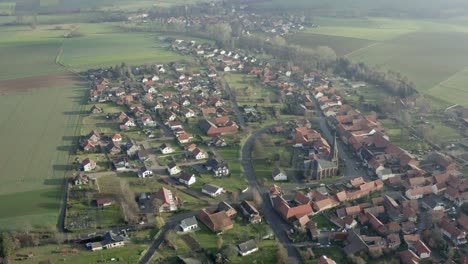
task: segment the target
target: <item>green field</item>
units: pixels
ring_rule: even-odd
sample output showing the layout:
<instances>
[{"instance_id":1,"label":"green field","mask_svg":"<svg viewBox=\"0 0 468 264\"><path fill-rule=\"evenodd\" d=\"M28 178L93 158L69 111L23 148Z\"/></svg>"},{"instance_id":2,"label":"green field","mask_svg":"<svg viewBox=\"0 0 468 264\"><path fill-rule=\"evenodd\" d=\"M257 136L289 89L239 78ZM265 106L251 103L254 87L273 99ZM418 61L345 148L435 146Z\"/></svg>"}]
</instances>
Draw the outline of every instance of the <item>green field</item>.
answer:
<instances>
[{"instance_id":1,"label":"green field","mask_svg":"<svg viewBox=\"0 0 468 264\"><path fill-rule=\"evenodd\" d=\"M2 26L0 29L0 49L2 52L2 57L0 63L0 80L12 79L56 73L62 71L54 62L56 56L59 50L61 40L59 36L63 35L65 31L61 30L52 31L52 27L42 27L36 30L32 30L28 27L23 26L11 27Z\"/></svg>"},{"instance_id":2,"label":"green field","mask_svg":"<svg viewBox=\"0 0 468 264\"><path fill-rule=\"evenodd\" d=\"M341 37L337 36L327 35L305 32L300 32L288 38L288 43L294 44L308 48L316 48L322 46L327 46L333 49L338 56L344 56L358 49L366 47L374 43L373 41L349 37Z\"/></svg>"},{"instance_id":3,"label":"green field","mask_svg":"<svg viewBox=\"0 0 468 264\"><path fill-rule=\"evenodd\" d=\"M22 82L27 91L0 96L0 121L3 125L0 131L0 178L3 183L0 189L0 221L1 229L21 228L27 221L34 225L55 224L59 215L63 186L63 179L69 164L69 155L75 135L88 132L93 128L112 131L111 127L104 121L85 117L83 130L77 127L81 113L90 109L90 105L82 106L88 88L73 80L62 82L51 87L37 83L37 80L53 78L51 74L65 73L66 69L56 64L56 58L60 54L59 61L75 69L82 70L92 67L101 67L118 64L125 62L129 64L156 63L165 63L182 57L169 52L156 35L127 32L121 30L114 24L80 24L81 37L67 39L62 36L71 29L72 25L62 24L59 25L40 25L34 30L26 26L0 26L0 48L2 56L0 62L0 81L19 79L14 83ZM24 84L23 77L38 77ZM105 110L121 110L109 108ZM60 51L63 44L63 52Z\"/></svg>"},{"instance_id":4,"label":"green field","mask_svg":"<svg viewBox=\"0 0 468 264\"><path fill-rule=\"evenodd\" d=\"M0 134L0 167L2 184L0 188L0 212L0 224L1 228L18 227L28 221L35 224L56 223L59 210L64 173L67 169L68 157L79 116L77 112L81 109L80 101L84 94L84 87L72 85L68 87L60 87L44 89L37 89L26 92L0 96L0 121L3 125Z\"/></svg>"},{"instance_id":5,"label":"green field","mask_svg":"<svg viewBox=\"0 0 468 264\"><path fill-rule=\"evenodd\" d=\"M334 49L338 55L343 55L357 62L364 62L372 66L385 70L389 69L401 73L414 83L419 91L439 100L445 101L447 106L454 103L468 106L468 81L467 77L468 67L468 49L466 45L468 41L468 26L466 26L466 18L462 18L443 20L419 20L376 18L363 18L355 19L314 17L311 22L317 26L291 36L288 42L306 47L328 46Z\"/></svg>"},{"instance_id":6,"label":"green field","mask_svg":"<svg viewBox=\"0 0 468 264\"><path fill-rule=\"evenodd\" d=\"M155 62L165 63L176 60L181 59L181 56L167 50L168 44L158 40L159 35L145 33L125 32L119 29L113 24L81 24L79 30L84 36L65 40L61 60L65 65L79 69L86 69L92 67L112 66L124 62L128 64L137 64Z\"/></svg>"}]
</instances>

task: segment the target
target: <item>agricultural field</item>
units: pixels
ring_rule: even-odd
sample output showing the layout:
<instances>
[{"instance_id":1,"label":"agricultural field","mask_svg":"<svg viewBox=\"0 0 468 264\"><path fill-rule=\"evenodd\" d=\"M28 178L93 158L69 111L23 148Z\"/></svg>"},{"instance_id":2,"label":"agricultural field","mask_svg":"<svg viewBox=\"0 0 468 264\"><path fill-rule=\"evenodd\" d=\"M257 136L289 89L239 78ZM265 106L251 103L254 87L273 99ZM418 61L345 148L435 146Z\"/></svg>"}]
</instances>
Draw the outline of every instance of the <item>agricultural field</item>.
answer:
<instances>
[{"instance_id":1,"label":"agricultural field","mask_svg":"<svg viewBox=\"0 0 468 264\"><path fill-rule=\"evenodd\" d=\"M40 25L35 29L25 26L0 26L0 49L2 53L0 64L0 122L5 125L0 132L0 165L2 184L0 188L0 210L5 213L0 215L1 229L9 229L20 228L29 222L35 225L56 224L61 202L64 178L70 163L69 156L74 147L73 142L78 135L88 133L93 127L109 132L114 130L106 122L85 116L81 118L91 105L83 105L88 87L82 82L70 74L66 73L67 69L56 63L58 61L74 69L83 70L92 67L101 67L118 64L124 61L129 64L157 63L177 60L181 56L170 53L156 35L127 32L117 28L115 24L81 24L79 29L83 37L69 38L62 37L75 25L60 24L56 25ZM119 107L105 106L107 112L119 111ZM1 11L6 5L2 2Z\"/></svg>"},{"instance_id":2,"label":"agricultural field","mask_svg":"<svg viewBox=\"0 0 468 264\"><path fill-rule=\"evenodd\" d=\"M43 75L55 73L63 71L55 63L55 58L59 50L61 42L60 36L64 34L65 30L53 30L53 27L41 27L35 30L31 30L30 28L25 26L9 27L0 27L0 49L2 52L2 59L0 63L0 80L4 80Z\"/></svg>"},{"instance_id":3,"label":"agricultural field","mask_svg":"<svg viewBox=\"0 0 468 264\"><path fill-rule=\"evenodd\" d=\"M313 33L305 32L300 32L287 38L289 43L297 45L308 48L316 48L322 46L327 46L333 49L338 56L344 56L358 49L366 47L376 42L370 40L348 37L343 37Z\"/></svg>"},{"instance_id":4,"label":"agricultural field","mask_svg":"<svg viewBox=\"0 0 468 264\"><path fill-rule=\"evenodd\" d=\"M436 20L414 20L379 18L367 18L355 19L314 17L311 21L315 26L288 38L290 43L312 48L319 46L328 46L335 50L337 54L358 62L363 62L384 70L388 69L399 72L415 84L417 89L431 97L446 102L441 105L446 107L452 104L468 105L468 80L466 76L468 69L468 49L465 44L468 40L468 28L465 23L466 19L453 19L443 22Z\"/></svg>"},{"instance_id":5,"label":"agricultural field","mask_svg":"<svg viewBox=\"0 0 468 264\"><path fill-rule=\"evenodd\" d=\"M125 62L131 65L154 62L165 63L183 58L181 56L168 51L168 44L159 40L160 35L146 33L126 32L118 28L113 24L82 24L78 30L84 36L76 38L66 39L63 46L63 52L60 61L67 66L81 70L96 67L113 66Z\"/></svg>"},{"instance_id":6,"label":"agricultural field","mask_svg":"<svg viewBox=\"0 0 468 264\"><path fill-rule=\"evenodd\" d=\"M23 92L0 96L0 123L5 124L0 131L0 167L2 184L0 188L0 211L5 212L0 215L0 225L4 228L18 227L29 221L35 224L56 224L62 193L63 176L68 168L68 156L73 147L72 143L74 138L79 117L81 99L84 95L85 88L71 83L67 86L42 89L35 89Z\"/></svg>"}]
</instances>

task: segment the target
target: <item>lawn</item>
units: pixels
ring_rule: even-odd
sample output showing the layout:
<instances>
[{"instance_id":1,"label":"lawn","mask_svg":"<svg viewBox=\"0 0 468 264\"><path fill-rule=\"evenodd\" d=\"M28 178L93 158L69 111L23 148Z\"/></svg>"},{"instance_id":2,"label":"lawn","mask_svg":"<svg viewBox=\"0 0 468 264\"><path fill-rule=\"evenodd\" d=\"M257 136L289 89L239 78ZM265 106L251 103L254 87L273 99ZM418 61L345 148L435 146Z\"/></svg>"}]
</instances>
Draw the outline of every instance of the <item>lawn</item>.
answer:
<instances>
[{"instance_id":1,"label":"lawn","mask_svg":"<svg viewBox=\"0 0 468 264\"><path fill-rule=\"evenodd\" d=\"M305 262L313 264L317 263L318 258L324 255L332 259L337 263L347 263L346 258L346 256L342 253L341 249L336 246L330 246L332 247L317 248L313 248L313 251L317 259Z\"/></svg>"},{"instance_id":2,"label":"lawn","mask_svg":"<svg viewBox=\"0 0 468 264\"><path fill-rule=\"evenodd\" d=\"M0 96L0 122L4 125L0 131L0 167L2 184L0 188L0 218L0 224L2 228L19 227L27 221L36 225L56 223L59 210L64 173L67 169L69 151L73 148L72 143L74 138L79 117L76 113L80 111L80 103L84 93L84 88L79 86L70 86L62 87L38 89L8 95Z\"/></svg>"},{"instance_id":3,"label":"lawn","mask_svg":"<svg viewBox=\"0 0 468 264\"><path fill-rule=\"evenodd\" d=\"M140 254L147 248L147 244L133 243L127 243L125 247L99 251L97 252L92 252L85 249L85 248L78 245L75 246L65 245L60 246L56 245L41 246L21 249L16 254L27 256L29 252L32 252L34 256L20 261L14 261L11 263L32 264L36 264L46 260L50 260L50 263L65 263L84 264L104 262L111 261L112 258L121 259L121 262L128 263L137 263L140 257ZM74 248L78 248L78 253L76 254L71 253ZM64 248L68 250L68 254L64 256L63 252Z\"/></svg>"},{"instance_id":4,"label":"lawn","mask_svg":"<svg viewBox=\"0 0 468 264\"><path fill-rule=\"evenodd\" d=\"M245 225L242 221L236 219L234 221L234 228L225 232L224 234L220 235L222 238L224 247L229 244L236 245L250 239L254 239L259 236L261 230L266 223ZM277 242L274 240L263 240L257 243L259 251L248 256L244 257L237 256L230 259L230 263L254 263L254 260L262 260L262 263L273 263L276 259ZM193 236L200 244L205 249L213 253L219 252L216 245L217 236L208 229L205 225L200 222L199 225L201 230L194 233Z\"/></svg>"},{"instance_id":5,"label":"lawn","mask_svg":"<svg viewBox=\"0 0 468 264\"><path fill-rule=\"evenodd\" d=\"M317 224L317 228L320 229L327 229L329 230L335 228L333 229L338 229L338 227L331 222L322 214L319 215L313 218L313 221Z\"/></svg>"},{"instance_id":6,"label":"lawn","mask_svg":"<svg viewBox=\"0 0 468 264\"><path fill-rule=\"evenodd\" d=\"M260 84L258 79L256 75L252 75L236 74L232 73L225 75L225 79L228 83L233 93L236 97L238 104L241 105L244 103L249 104L247 103L257 102L258 100L262 100L273 92L266 87Z\"/></svg>"}]
</instances>

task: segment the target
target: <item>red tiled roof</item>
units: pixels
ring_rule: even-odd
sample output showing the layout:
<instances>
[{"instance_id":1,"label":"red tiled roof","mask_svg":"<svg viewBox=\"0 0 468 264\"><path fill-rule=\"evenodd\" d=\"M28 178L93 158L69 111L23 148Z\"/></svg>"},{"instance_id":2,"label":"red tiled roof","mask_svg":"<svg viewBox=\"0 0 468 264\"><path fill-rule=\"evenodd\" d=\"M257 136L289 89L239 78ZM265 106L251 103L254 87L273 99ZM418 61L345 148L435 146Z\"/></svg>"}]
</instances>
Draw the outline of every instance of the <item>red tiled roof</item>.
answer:
<instances>
[{"instance_id":1,"label":"red tiled roof","mask_svg":"<svg viewBox=\"0 0 468 264\"><path fill-rule=\"evenodd\" d=\"M419 256L420 255L425 253L430 255L431 251L425 244L425 243L420 240L417 240L413 245Z\"/></svg>"}]
</instances>

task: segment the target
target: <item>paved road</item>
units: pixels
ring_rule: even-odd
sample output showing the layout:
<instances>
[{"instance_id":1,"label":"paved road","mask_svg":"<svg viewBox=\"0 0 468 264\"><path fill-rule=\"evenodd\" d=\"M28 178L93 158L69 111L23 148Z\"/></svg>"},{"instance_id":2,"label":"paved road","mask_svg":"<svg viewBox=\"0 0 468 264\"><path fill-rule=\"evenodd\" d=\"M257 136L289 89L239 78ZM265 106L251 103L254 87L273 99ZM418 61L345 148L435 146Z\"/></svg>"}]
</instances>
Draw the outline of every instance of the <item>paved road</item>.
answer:
<instances>
[{"instance_id":1,"label":"paved road","mask_svg":"<svg viewBox=\"0 0 468 264\"><path fill-rule=\"evenodd\" d=\"M225 85L225 89L226 91L230 96L231 101L235 111L238 118L239 125L242 127L246 127L246 124L243 116L239 108L235 97L232 92L229 85L225 80L223 77L223 81Z\"/></svg>"},{"instance_id":2,"label":"paved road","mask_svg":"<svg viewBox=\"0 0 468 264\"><path fill-rule=\"evenodd\" d=\"M292 245L290 240L286 232L288 228L287 224L283 220L273 209L269 200L266 196L261 195L262 199L262 207L264 215L269 224L272 228L276 236L282 245L287 249L289 257L293 259L299 263L303 261L297 249ZM254 131L253 133L246 141L242 148L241 155L242 153L242 164L250 186L250 188L261 193L263 188L260 188L257 182L255 173L253 169L251 161L252 161L251 152L252 154L252 148L256 139L263 133L267 132L271 127L267 127Z\"/></svg>"},{"instance_id":3,"label":"paved road","mask_svg":"<svg viewBox=\"0 0 468 264\"><path fill-rule=\"evenodd\" d=\"M189 212L181 214L178 214L169 218L166 222L166 224L162 229L162 230L152 243L145 254L138 262L138 264L144 264L148 263L156 251L164 240L164 237L167 232L175 228L176 228L180 221L186 218L188 218L196 215L199 212L193 211L195 212Z\"/></svg>"}]
</instances>

